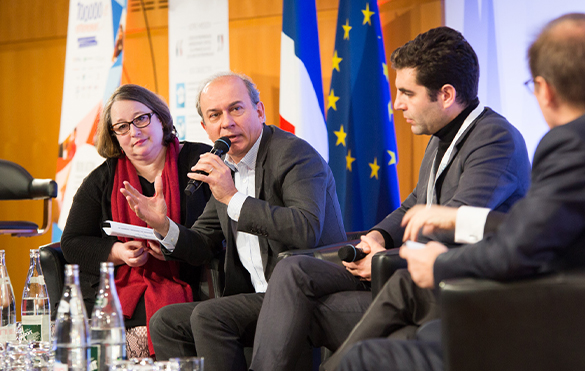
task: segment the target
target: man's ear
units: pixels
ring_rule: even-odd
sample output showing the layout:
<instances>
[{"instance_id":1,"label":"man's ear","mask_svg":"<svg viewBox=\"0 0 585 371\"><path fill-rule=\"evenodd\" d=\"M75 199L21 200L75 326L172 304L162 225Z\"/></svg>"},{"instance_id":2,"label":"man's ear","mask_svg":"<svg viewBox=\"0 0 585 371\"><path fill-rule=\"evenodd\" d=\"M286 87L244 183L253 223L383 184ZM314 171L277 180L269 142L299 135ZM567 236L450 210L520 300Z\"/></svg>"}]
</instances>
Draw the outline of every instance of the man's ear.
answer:
<instances>
[{"instance_id":1,"label":"man's ear","mask_svg":"<svg viewBox=\"0 0 585 371\"><path fill-rule=\"evenodd\" d=\"M265 117L265 108L262 101L259 101L257 105L256 104L256 109L258 116L262 122L265 122L266 118Z\"/></svg>"},{"instance_id":2,"label":"man's ear","mask_svg":"<svg viewBox=\"0 0 585 371\"><path fill-rule=\"evenodd\" d=\"M450 84L445 84L441 89L438 94L439 94L439 99L441 99L443 104L443 108L448 108L452 106L456 102L457 98L457 92L455 88Z\"/></svg>"},{"instance_id":3,"label":"man's ear","mask_svg":"<svg viewBox=\"0 0 585 371\"><path fill-rule=\"evenodd\" d=\"M534 77L534 93L541 106L546 107L552 107L558 104L557 103L558 97L555 89L541 76Z\"/></svg>"},{"instance_id":4,"label":"man's ear","mask_svg":"<svg viewBox=\"0 0 585 371\"><path fill-rule=\"evenodd\" d=\"M200 122L203 129L206 130L206 125L203 120Z\"/></svg>"}]
</instances>

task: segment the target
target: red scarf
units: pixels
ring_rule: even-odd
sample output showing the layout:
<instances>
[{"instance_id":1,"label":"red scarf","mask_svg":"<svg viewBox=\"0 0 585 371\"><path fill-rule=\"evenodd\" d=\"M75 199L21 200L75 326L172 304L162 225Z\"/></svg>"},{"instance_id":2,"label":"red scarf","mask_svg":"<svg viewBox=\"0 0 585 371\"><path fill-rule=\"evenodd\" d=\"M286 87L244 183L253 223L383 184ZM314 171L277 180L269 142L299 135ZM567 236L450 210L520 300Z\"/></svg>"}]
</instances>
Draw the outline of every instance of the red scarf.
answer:
<instances>
[{"instance_id":1,"label":"red scarf","mask_svg":"<svg viewBox=\"0 0 585 371\"><path fill-rule=\"evenodd\" d=\"M175 262L169 262L161 261L150 255L144 266L132 268L124 264L117 268L115 281L123 312L124 318L131 318L134 312L139 299L144 295L147 320L147 326L152 315L163 306L170 304L188 302L193 300L192 291L189 285L179 279L179 264ZM145 222L138 218L129 206L124 196L119 190L124 187L123 181L127 181L136 189L142 193L140 182L135 167L125 155L118 160L111 199L112 220L139 226L146 226ZM167 208L167 216L176 223L180 224L181 209L177 162L179 150L179 142L177 138L167 148L164 168L162 174L163 189ZM149 331L148 340L150 355L154 353ZM125 238L119 238L124 242L130 240Z\"/></svg>"}]
</instances>

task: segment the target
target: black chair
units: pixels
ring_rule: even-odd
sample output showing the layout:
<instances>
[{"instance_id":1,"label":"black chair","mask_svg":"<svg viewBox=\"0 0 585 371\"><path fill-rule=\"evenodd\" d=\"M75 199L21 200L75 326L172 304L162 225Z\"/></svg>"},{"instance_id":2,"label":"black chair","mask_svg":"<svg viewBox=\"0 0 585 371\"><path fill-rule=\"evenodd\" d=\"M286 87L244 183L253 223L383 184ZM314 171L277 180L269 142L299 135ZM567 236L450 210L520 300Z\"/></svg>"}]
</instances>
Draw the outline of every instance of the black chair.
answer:
<instances>
[{"instance_id":1,"label":"black chair","mask_svg":"<svg viewBox=\"0 0 585 371\"><path fill-rule=\"evenodd\" d=\"M442 343L444 351L445 370L452 371L472 370L477 371L497 370L502 371L523 370L538 371L561 370L585 370L585 353L582 348L585 343L585 317L583 313L585 306L585 272L569 272L505 283L479 279L462 279L441 281Z\"/></svg>"},{"instance_id":2,"label":"black chair","mask_svg":"<svg viewBox=\"0 0 585 371\"><path fill-rule=\"evenodd\" d=\"M67 263L64 257L60 246L60 242L55 242L40 247L40 261L48 293L51 306L51 321L56 319L58 305L61 298L64 286L64 268Z\"/></svg>"},{"instance_id":3,"label":"black chair","mask_svg":"<svg viewBox=\"0 0 585 371\"><path fill-rule=\"evenodd\" d=\"M43 224L40 228L36 223L29 221L0 221L0 234L9 234L20 237L29 237L41 235L45 233L50 229L51 221L51 211L52 199L56 197L58 189L57 184L54 180L48 179L35 179L24 168L17 164L9 161L0 159L0 200L44 200Z\"/></svg>"},{"instance_id":4,"label":"black chair","mask_svg":"<svg viewBox=\"0 0 585 371\"><path fill-rule=\"evenodd\" d=\"M392 276L396 270L400 269L407 268L406 260L402 259L398 254L399 252L399 248L393 248L385 251L382 251L376 254L372 258L372 276L371 286L372 292L372 296L374 299L391 276Z\"/></svg>"}]
</instances>

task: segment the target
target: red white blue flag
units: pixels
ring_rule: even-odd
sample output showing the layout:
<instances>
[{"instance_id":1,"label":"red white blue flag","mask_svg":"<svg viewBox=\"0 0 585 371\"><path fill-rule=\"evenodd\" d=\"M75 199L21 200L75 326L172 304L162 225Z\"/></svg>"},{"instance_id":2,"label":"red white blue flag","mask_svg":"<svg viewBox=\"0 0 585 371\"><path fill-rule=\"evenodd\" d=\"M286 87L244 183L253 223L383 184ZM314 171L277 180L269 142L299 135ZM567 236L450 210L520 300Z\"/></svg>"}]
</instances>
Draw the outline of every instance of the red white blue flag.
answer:
<instances>
[{"instance_id":1,"label":"red white blue flag","mask_svg":"<svg viewBox=\"0 0 585 371\"><path fill-rule=\"evenodd\" d=\"M280 127L295 134L310 143L323 157L327 162L329 153L327 130L324 113L324 103L319 48L319 43L315 0L283 0L283 24L281 40L280 105Z\"/></svg>"}]
</instances>

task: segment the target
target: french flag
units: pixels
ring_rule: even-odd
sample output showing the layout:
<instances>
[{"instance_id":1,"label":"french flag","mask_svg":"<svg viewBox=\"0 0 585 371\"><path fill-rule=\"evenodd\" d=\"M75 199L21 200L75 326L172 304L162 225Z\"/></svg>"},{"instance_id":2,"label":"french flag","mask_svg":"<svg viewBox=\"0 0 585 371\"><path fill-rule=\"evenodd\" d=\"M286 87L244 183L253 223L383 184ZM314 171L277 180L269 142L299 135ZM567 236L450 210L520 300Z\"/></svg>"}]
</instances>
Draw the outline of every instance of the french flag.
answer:
<instances>
[{"instance_id":1,"label":"french flag","mask_svg":"<svg viewBox=\"0 0 585 371\"><path fill-rule=\"evenodd\" d=\"M328 162L328 140L324 112L324 104L320 61L318 32L315 0L283 0L283 24L281 40L280 100L280 127L284 130L291 132L310 143L321 155Z\"/></svg>"}]
</instances>

